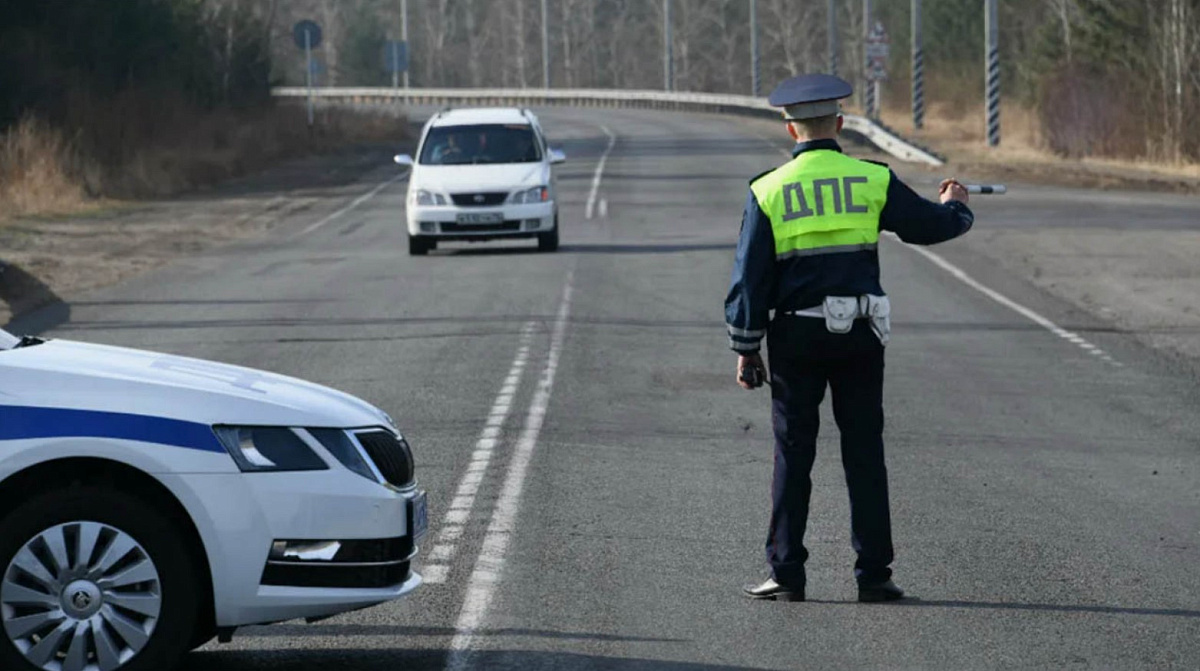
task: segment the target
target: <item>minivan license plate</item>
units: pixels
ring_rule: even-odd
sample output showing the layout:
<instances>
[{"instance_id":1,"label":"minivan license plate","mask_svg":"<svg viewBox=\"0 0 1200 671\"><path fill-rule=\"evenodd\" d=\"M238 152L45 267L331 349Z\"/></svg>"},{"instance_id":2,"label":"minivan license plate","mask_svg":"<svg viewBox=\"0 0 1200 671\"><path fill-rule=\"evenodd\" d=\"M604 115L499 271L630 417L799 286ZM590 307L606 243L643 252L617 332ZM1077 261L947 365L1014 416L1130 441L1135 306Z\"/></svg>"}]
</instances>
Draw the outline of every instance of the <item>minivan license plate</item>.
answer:
<instances>
[{"instance_id":1,"label":"minivan license plate","mask_svg":"<svg viewBox=\"0 0 1200 671\"><path fill-rule=\"evenodd\" d=\"M457 223L462 224L498 224L503 222L503 215L500 213L459 213L456 218Z\"/></svg>"},{"instance_id":2,"label":"minivan license plate","mask_svg":"<svg viewBox=\"0 0 1200 671\"><path fill-rule=\"evenodd\" d=\"M411 526L411 531L415 542L419 540L428 532L427 507L427 497L426 492L421 491L409 502Z\"/></svg>"}]
</instances>

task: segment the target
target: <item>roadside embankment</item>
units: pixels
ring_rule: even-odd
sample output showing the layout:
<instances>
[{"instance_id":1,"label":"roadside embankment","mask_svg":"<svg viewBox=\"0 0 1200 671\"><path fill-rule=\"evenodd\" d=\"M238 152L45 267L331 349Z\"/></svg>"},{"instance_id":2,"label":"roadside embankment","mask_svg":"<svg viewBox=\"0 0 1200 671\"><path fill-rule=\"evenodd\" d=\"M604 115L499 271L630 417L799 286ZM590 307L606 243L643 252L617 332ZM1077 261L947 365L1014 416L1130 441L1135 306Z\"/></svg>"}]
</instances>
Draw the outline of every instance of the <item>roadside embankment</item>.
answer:
<instances>
[{"instance_id":1,"label":"roadside embankment","mask_svg":"<svg viewBox=\"0 0 1200 671\"><path fill-rule=\"evenodd\" d=\"M323 111L311 130L302 106L273 103L246 109L203 110L171 98L150 101L131 93L86 112L75 112L78 121L66 126L47 123L37 116L27 115L0 136L0 225L17 217L61 215L111 207L116 202L160 198L188 192L263 169L288 158L330 151L353 144L395 141L407 133L407 124L394 113Z\"/></svg>"},{"instance_id":2,"label":"roadside embankment","mask_svg":"<svg viewBox=\"0 0 1200 671\"><path fill-rule=\"evenodd\" d=\"M907 137L947 157L947 165L941 170L947 174L979 174L999 182L1008 181L1106 190L1123 189L1146 191L1200 194L1200 164L1192 162L1175 162L1145 158L1124 158L1099 155L1072 157L1055 154L1048 146L1046 132L1034 111L1017 104L1003 106L1001 116L1001 144L994 148L986 146L985 119L982 107L957 108L946 105L933 105L928 109L923 129L914 129L910 110L892 106L884 111L883 121Z\"/></svg>"},{"instance_id":3,"label":"roadside embankment","mask_svg":"<svg viewBox=\"0 0 1200 671\"><path fill-rule=\"evenodd\" d=\"M108 286L177 259L240 240L267 237L280 222L319 205L332 194L350 189L368 172L390 164L391 150L405 148L408 140L400 139L384 144L348 147L325 154L288 160L270 168L201 191L165 199L114 202L71 215L15 218L0 227L0 262L6 267L0 274L0 326L20 315L98 287Z\"/></svg>"}]
</instances>

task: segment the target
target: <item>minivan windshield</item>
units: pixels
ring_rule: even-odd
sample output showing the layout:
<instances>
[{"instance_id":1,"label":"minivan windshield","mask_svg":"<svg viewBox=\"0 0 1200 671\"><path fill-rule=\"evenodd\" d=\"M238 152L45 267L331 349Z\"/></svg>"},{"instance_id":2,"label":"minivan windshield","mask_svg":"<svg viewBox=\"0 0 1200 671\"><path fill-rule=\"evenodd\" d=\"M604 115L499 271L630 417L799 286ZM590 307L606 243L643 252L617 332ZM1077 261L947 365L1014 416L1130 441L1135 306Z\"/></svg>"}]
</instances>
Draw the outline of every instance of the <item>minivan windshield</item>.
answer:
<instances>
[{"instance_id":1,"label":"minivan windshield","mask_svg":"<svg viewBox=\"0 0 1200 671\"><path fill-rule=\"evenodd\" d=\"M0 330L0 351L12 349L20 343L20 339L1 329Z\"/></svg>"},{"instance_id":2,"label":"minivan windshield","mask_svg":"<svg viewBox=\"0 0 1200 671\"><path fill-rule=\"evenodd\" d=\"M428 133L422 148L419 163L427 165L451 165L525 163L541 161L541 148L532 127L527 125L488 124L481 125L433 127Z\"/></svg>"}]
</instances>

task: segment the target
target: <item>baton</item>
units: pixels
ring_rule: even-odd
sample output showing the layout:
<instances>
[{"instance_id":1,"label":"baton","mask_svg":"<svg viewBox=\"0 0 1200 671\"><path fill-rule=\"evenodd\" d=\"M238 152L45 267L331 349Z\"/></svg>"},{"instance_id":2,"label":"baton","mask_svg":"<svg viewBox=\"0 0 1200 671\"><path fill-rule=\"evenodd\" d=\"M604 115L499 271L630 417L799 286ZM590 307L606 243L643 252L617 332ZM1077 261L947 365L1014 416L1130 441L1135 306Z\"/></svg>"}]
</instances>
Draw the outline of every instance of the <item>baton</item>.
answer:
<instances>
[{"instance_id":1,"label":"baton","mask_svg":"<svg viewBox=\"0 0 1200 671\"><path fill-rule=\"evenodd\" d=\"M968 194L975 194L990 195L988 194L1002 195L1007 193L1007 186L1002 184L990 185L969 184L964 186Z\"/></svg>"}]
</instances>

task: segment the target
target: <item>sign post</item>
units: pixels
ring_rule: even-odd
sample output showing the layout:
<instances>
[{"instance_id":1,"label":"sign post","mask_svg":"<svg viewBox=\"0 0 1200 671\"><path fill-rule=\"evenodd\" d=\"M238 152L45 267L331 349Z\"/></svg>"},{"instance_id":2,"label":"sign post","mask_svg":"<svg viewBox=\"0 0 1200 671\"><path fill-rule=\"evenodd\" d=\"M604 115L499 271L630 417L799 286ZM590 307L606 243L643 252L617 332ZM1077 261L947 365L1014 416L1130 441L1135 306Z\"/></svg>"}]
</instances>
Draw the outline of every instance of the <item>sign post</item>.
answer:
<instances>
[{"instance_id":1,"label":"sign post","mask_svg":"<svg viewBox=\"0 0 1200 671\"><path fill-rule=\"evenodd\" d=\"M310 20L301 20L293 26L293 38L297 47L304 50L306 66L307 110L307 117L310 128L314 125L314 109L312 76L313 72L312 50L320 45L322 37L322 31L318 24Z\"/></svg>"},{"instance_id":2,"label":"sign post","mask_svg":"<svg viewBox=\"0 0 1200 671\"><path fill-rule=\"evenodd\" d=\"M392 74L392 80L393 88L399 87L399 77L401 73L407 73L409 68L409 63L408 46L406 42L394 40L387 40L384 45L383 57L385 70Z\"/></svg>"},{"instance_id":3,"label":"sign post","mask_svg":"<svg viewBox=\"0 0 1200 671\"><path fill-rule=\"evenodd\" d=\"M887 78L887 62L890 51L890 42L886 31L882 23L877 21L868 34L865 47L866 57L866 68L865 77L868 82L866 113L869 119L878 119L879 93L879 83Z\"/></svg>"},{"instance_id":4,"label":"sign post","mask_svg":"<svg viewBox=\"0 0 1200 671\"><path fill-rule=\"evenodd\" d=\"M409 38L408 31L408 0L402 0L401 6L402 10L401 39L407 47ZM403 72L403 85L406 90L410 87L409 70L407 66Z\"/></svg>"}]
</instances>

